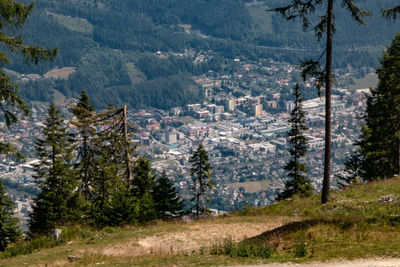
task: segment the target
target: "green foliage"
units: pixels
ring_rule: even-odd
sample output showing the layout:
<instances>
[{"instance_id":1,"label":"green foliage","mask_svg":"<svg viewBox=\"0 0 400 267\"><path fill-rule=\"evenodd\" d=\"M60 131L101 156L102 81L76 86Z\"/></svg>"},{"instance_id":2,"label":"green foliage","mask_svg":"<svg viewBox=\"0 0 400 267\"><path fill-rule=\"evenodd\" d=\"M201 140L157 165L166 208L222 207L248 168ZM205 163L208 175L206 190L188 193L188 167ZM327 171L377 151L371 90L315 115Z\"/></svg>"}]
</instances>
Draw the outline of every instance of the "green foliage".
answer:
<instances>
[{"instance_id":1,"label":"green foliage","mask_svg":"<svg viewBox=\"0 0 400 267\"><path fill-rule=\"evenodd\" d=\"M77 150L76 163L74 167L80 182L79 188L85 200L90 202L91 198L91 192L90 185L92 181L96 166L94 165L95 161L94 143L93 139L96 133L96 130L94 126L94 107L90 103L90 99L84 90L82 92L79 101L76 105L72 107L72 112L77 119L71 123L78 127L79 132L75 138L75 149Z\"/></svg>"},{"instance_id":2,"label":"green foliage","mask_svg":"<svg viewBox=\"0 0 400 267\"><path fill-rule=\"evenodd\" d=\"M78 227L74 226L74 227L63 228L61 234L60 239L57 240L48 236L42 236L36 237L28 241L21 240L10 246L4 251L0 254L0 258L6 259L20 255L27 255L32 253L46 248L50 248L64 244L72 240L80 239L80 238L84 239L93 236L93 230L88 228Z\"/></svg>"},{"instance_id":3,"label":"green foliage","mask_svg":"<svg viewBox=\"0 0 400 267\"><path fill-rule=\"evenodd\" d=\"M35 171L36 173L34 177L37 185L41 190L40 194L36 197L29 224L31 234L47 233L57 225L64 224L68 222L77 220L80 216L80 204L81 206L80 192L75 190L78 185L78 182L72 169L73 151L71 135L69 134L63 121L63 117L60 112L52 102L48 111L48 116L42 129L43 137L38 139L35 147L38 153L39 163L35 165Z\"/></svg>"},{"instance_id":4,"label":"green foliage","mask_svg":"<svg viewBox=\"0 0 400 267\"><path fill-rule=\"evenodd\" d=\"M338 184L340 187L344 187L348 185L360 183L365 176L363 168L364 160L360 152L356 150L351 156L344 164L345 165L345 169L344 170L345 174L337 176Z\"/></svg>"},{"instance_id":5,"label":"green foliage","mask_svg":"<svg viewBox=\"0 0 400 267\"><path fill-rule=\"evenodd\" d=\"M376 71L377 72L379 81L377 87L371 90L371 94L367 100L365 123L362 128L361 139L358 143L361 155L363 157L362 170L363 179L367 181L383 178L389 178L399 173L400 167L400 103L400 96L398 89L400 82L396 75L400 70L400 35L397 33L391 45L384 53L379 66Z\"/></svg>"},{"instance_id":6,"label":"green foliage","mask_svg":"<svg viewBox=\"0 0 400 267\"><path fill-rule=\"evenodd\" d=\"M305 112L302 106L303 96L302 98L299 84L297 84L293 92L295 97L294 108L291 113L289 121L291 125L291 129L288 133L288 142L291 146L290 152L291 158L289 162L285 166L285 170L288 171L289 180L285 184L285 190L279 195L279 199L289 198L296 194L303 196L310 196L313 191L310 181L304 174L307 172L305 164L300 161L302 157L304 157L307 151L307 141L304 133L308 128L305 123Z\"/></svg>"},{"instance_id":7,"label":"green foliage","mask_svg":"<svg viewBox=\"0 0 400 267\"><path fill-rule=\"evenodd\" d=\"M213 188L211 174L212 165L209 162L209 158L207 153L202 144L199 144L198 148L193 154L189 162L193 164L190 170L190 173L192 177L192 188L191 186L192 196L191 201L195 201L195 205L196 215L198 217L200 213L206 211L205 201L209 201L206 195L206 190L212 190Z\"/></svg>"},{"instance_id":8,"label":"green foliage","mask_svg":"<svg viewBox=\"0 0 400 267\"><path fill-rule=\"evenodd\" d=\"M211 250L211 255L227 255L233 258L240 258L238 257L247 258L252 258L252 257L265 259L270 258L273 251L268 242L256 242L250 241L246 239L242 242L236 243L232 239L228 238L223 241L222 244L214 244Z\"/></svg>"},{"instance_id":9,"label":"green foliage","mask_svg":"<svg viewBox=\"0 0 400 267\"><path fill-rule=\"evenodd\" d=\"M159 176L154 187L153 192L153 196L156 210L159 218L165 219L178 216L183 213L184 205L184 201L178 196L177 191L175 187L173 182L168 177L165 171Z\"/></svg>"},{"instance_id":10,"label":"green foliage","mask_svg":"<svg viewBox=\"0 0 400 267\"><path fill-rule=\"evenodd\" d=\"M294 247L294 256L297 258L301 258L307 256L308 252L307 249L307 244L304 237L305 233L300 231L300 232L297 233L296 239Z\"/></svg>"},{"instance_id":11,"label":"green foliage","mask_svg":"<svg viewBox=\"0 0 400 267\"><path fill-rule=\"evenodd\" d=\"M17 225L18 219L12 216L15 214L13 213L14 205L13 201L6 195L6 191L1 181L0 182L0 251L4 251L9 244L15 242L22 235Z\"/></svg>"}]
</instances>

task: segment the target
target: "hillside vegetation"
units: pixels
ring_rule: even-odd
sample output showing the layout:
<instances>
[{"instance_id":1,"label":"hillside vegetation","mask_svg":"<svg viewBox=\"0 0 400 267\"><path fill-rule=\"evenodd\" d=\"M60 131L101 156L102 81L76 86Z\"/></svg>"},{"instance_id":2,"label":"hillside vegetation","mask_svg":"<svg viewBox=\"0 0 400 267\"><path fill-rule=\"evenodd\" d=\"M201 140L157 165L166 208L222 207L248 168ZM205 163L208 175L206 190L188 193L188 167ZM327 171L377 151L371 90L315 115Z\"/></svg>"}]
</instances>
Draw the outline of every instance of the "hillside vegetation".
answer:
<instances>
[{"instance_id":1,"label":"hillside vegetation","mask_svg":"<svg viewBox=\"0 0 400 267\"><path fill-rule=\"evenodd\" d=\"M50 266L62 265L73 266L96 266L101 264L105 266L204 266L250 264L273 262L300 262L379 257L400 257L400 203L398 197L400 193L400 177L391 179L362 185L354 185L342 191L333 192L332 201L325 205L320 205L318 195L303 199L296 198L258 209L249 209L223 217L191 222L159 222L143 227L107 228L99 230L75 227L66 228L59 242L42 240L35 243L19 243L0 254L0 266L42 266L46 264ZM261 257L253 256L247 257L249 251L254 251L260 247L269 253L261 253ZM17 255L29 252L29 248L34 253L26 255ZM9 257L14 254L18 256Z\"/></svg>"},{"instance_id":2,"label":"hillside vegetation","mask_svg":"<svg viewBox=\"0 0 400 267\"><path fill-rule=\"evenodd\" d=\"M42 64L38 66L25 66L18 57L10 64L10 69L19 73L33 73L42 75L56 67L76 67L77 71L67 79L45 82L38 80L22 85L22 95L29 100L49 101L53 98L52 89L57 89L67 97L76 97L83 89L87 91L97 107L103 107L111 101L116 105L126 103L135 108L147 107L168 108L202 99L201 91L191 77L211 71L223 71L229 73L233 58L241 56L254 60L269 58L296 64L301 59L321 52L321 44L317 43L313 32L304 33L299 23L286 22L282 17L265 11L282 4L280 0L257 1L241 0L167 0L121 0L117 1L103 0L38 0L36 7L23 29L22 33L27 42L48 47L57 47L60 51L55 63ZM335 63L336 67L347 67L349 63L354 67L376 67L377 58L396 32L400 31L400 24L380 17L379 13L382 6L392 6L398 2L393 0L387 1L361 0L360 6L375 13L367 22L367 26L358 26L350 20L342 10L336 16ZM171 56L188 51L202 52L213 51L203 64L194 64L192 57ZM168 57L160 58L154 55L157 51L166 52Z\"/></svg>"}]
</instances>

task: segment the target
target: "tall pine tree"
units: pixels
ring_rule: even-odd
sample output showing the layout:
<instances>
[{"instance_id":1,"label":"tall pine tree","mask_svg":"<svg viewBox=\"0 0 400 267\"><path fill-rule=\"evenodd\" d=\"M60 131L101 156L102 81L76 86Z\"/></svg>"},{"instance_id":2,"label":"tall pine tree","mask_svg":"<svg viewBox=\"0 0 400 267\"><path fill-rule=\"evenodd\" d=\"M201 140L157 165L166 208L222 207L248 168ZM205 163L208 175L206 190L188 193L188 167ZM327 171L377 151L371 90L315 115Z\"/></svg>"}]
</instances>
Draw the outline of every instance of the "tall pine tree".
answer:
<instances>
[{"instance_id":1,"label":"tall pine tree","mask_svg":"<svg viewBox=\"0 0 400 267\"><path fill-rule=\"evenodd\" d=\"M76 119L71 123L76 126L79 131L75 139L77 146L77 158L75 168L77 174L80 181L80 190L86 202L90 202L92 200L91 185L93 178L95 166L94 165L94 155L93 140L96 134L96 130L95 126L96 118L94 110L94 106L90 104L90 99L84 90L83 90L77 104L72 107L72 111Z\"/></svg>"},{"instance_id":2,"label":"tall pine tree","mask_svg":"<svg viewBox=\"0 0 400 267\"><path fill-rule=\"evenodd\" d=\"M211 176L211 172L212 167L209 162L209 158L207 153L202 144L199 144L198 148L193 154L190 160L192 164L190 171L192 178L192 188L191 186L192 193L192 197L191 201L195 201L195 205L196 217L198 218L201 213L206 211L206 203L204 202L208 201L206 194L208 189L213 189L212 181Z\"/></svg>"},{"instance_id":3,"label":"tall pine tree","mask_svg":"<svg viewBox=\"0 0 400 267\"><path fill-rule=\"evenodd\" d=\"M315 84L320 94L322 88L325 88L325 148L324 171L322 194L321 202L325 203L329 201L330 178L331 172L331 126L332 122L331 115L331 93L333 78L332 72L333 48L333 36L335 31L334 14L334 0L291 0L289 4L283 7L276 8L272 10L279 13L288 20L294 20L298 18L302 21L304 29L309 28L312 24L318 41L321 41L326 34L326 42L325 49L318 60L306 60L301 65L303 70L302 75L304 80L310 76L316 77L316 82ZM360 24L365 24L362 18L370 14L359 8L355 3L355 0L341 0L341 7L349 11L352 18ZM318 15L316 20L309 17L316 12L321 10L321 8L326 8L326 11ZM325 54L325 62L322 61Z\"/></svg>"},{"instance_id":4,"label":"tall pine tree","mask_svg":"<svg viewBox=\"0 0 400 267\"><path fill-rule=\"evenodd\" d=\"M109 107L106 111L96 115L96 122L100 128L96 135L94 143L95 151L95 158L94 160L96 168L92 181L93 201L90 217L98 224L107 224L111 223L116 225L125 223L132 222L134 217L133 213L133 203L131 191L133 179L132 158L136 146L132 141L133 131L133 127L128 123L126 107L117 109Z\"/></svg>"},{"instance_id":5,"label":"tall pine tree","mask_svg":"<svg viewBox=\"0 0 400 267\"><path fill-rule=\"evenodd\" d=\"M33 205L33 211L30 216L29 227L32 234L41 233L46 233L57 225L65 224L69 222L78 220L80 215L80 193L78 189L78 182L73 171L73 149L71 135L64 124L64 119L59 109L57 109L54 103L51 103L46 120L42 129L43 138L38 138L35 147L38 153L39 163L35 165L35 173L34 177L37 185L41 190L40 194L36 198Z\"/></svg>"},{"instance_id":6,"label":"tall pine tree","mask_svg":"<svg viewBox=\"0 0 400 267\"><path fill-rule=\"evenodd\" d=\"M360 147L360 152L363 159L362 169L363 179L367 181L383 178L390 178L394 175L400 173L400 79L398 73L400 73L400 34L397 34L392 42L391 46L384 52L379 66L376 71L377 72L379 81L377 87L371 90L371 94L367 100L367 104L365 121L362 130L361 139L358 144Z\"/></svg>"},{"instance_id":7,"label":"tall pine tree","mask_svg":"<svg viewBox=\"0 0 400 267\"><path fill-rule=\"evenodd\" d=\"M286 183L284 191L279 195L279 199L284 199L292 197L294 195L309 196L313 191L310 181L305 175L307 171L305 164L301 162L301 158L304 157L308 149L307 146L307 140L303 133L308 129L305 123L305 112L302 107L303 97L301 96L301 92L299 84L296 84L293 93L295 97L295 106L291 113L291 118L288 120L291 125L291 129L288 134L288 142L291 146L290 153L291 157L290 161L286 164L285 169L288 173L289 179Z\"/></svg>"}]
</instances>

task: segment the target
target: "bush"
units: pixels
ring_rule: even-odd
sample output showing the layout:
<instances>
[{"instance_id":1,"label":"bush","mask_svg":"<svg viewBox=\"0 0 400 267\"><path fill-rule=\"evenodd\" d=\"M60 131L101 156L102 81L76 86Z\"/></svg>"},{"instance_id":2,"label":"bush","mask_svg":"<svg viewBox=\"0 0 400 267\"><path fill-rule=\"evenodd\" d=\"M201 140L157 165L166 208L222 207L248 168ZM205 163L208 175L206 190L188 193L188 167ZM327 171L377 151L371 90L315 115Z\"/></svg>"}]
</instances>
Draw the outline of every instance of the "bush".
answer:
<instances>
[{"instance_id":1,"label":"bush","mask_svg":"<svg viewBox=\"0 0 400 267\"><path fill-rule=\"evenodd\" d=\"M236 243L230 238L223 240L222 244L216 244L212 247L211 254L214 255L228 255L233 258L241 257L246 258L256 257L263 258L268 258L272 255L272 250L269 244L265 242L252 242L248 240L245 240L239 243Z\"/></svg>"}]
</instances>

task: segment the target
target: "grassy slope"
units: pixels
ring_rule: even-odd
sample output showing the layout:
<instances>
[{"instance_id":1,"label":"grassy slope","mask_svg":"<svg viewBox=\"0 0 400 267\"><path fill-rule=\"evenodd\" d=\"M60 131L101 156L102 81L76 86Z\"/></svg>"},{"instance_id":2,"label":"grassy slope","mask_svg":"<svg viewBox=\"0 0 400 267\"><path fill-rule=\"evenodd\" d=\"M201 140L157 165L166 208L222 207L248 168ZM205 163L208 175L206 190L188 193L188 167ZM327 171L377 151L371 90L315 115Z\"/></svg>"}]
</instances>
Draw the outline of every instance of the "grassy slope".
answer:
<instances>
[{"instance_id":1,"label":"grassy slope","mask_svg":"<svg viewBox=\"0 0 400 267\"><path fill-rule=\"evenodd\" d=\"M108 266L159 266L163 265L198 266L248 264L276 261L282 262L291 261L299 262L310 261L321 261L339 258L349 259L375 257L400 257L400 202L396 199L391 202L381 202L380 197L391 195L395 197L400 195L400 178L394 178L389 180L362 185L353 186L343 191L332 192L332 201L325 206L319 205L319 196L315 196L305 199L295 199L278 203L269 207L257 209L249 209L225 218L221 218L211 221L201 221L190 224L176 223L158 223L150 226L138 228L107 229L100 231L84 231L67 244L47 249L43 249L28 256L19 256L4 260L0 260L0 266L19 266L41 264L65 264L67 255L79 255L80 259L76 262L71 263L71 266L93 266L101 264ZM188 237L197 235L194 230L202 227L206 229L218 226L223 229L230 227L234 224L249 226L278 222L285 224L281 227L273 227L249 239L250 242L268 242L274 250L270 259L247 258L232 258L222 255L210 255L209 248L205 247L191 250L183 250L173 255L168 252L148 254L140 256L128 253L123 255L113 254L104 255L102 248L126 249L129 243L133 252L139 240L147 237L158 238L166 235L186 233ZM306 251L306 256L295 258L296 250L301 247ZM185 247L185 244L176 244L180 247Z\"/></svg>"}]
</instances>

